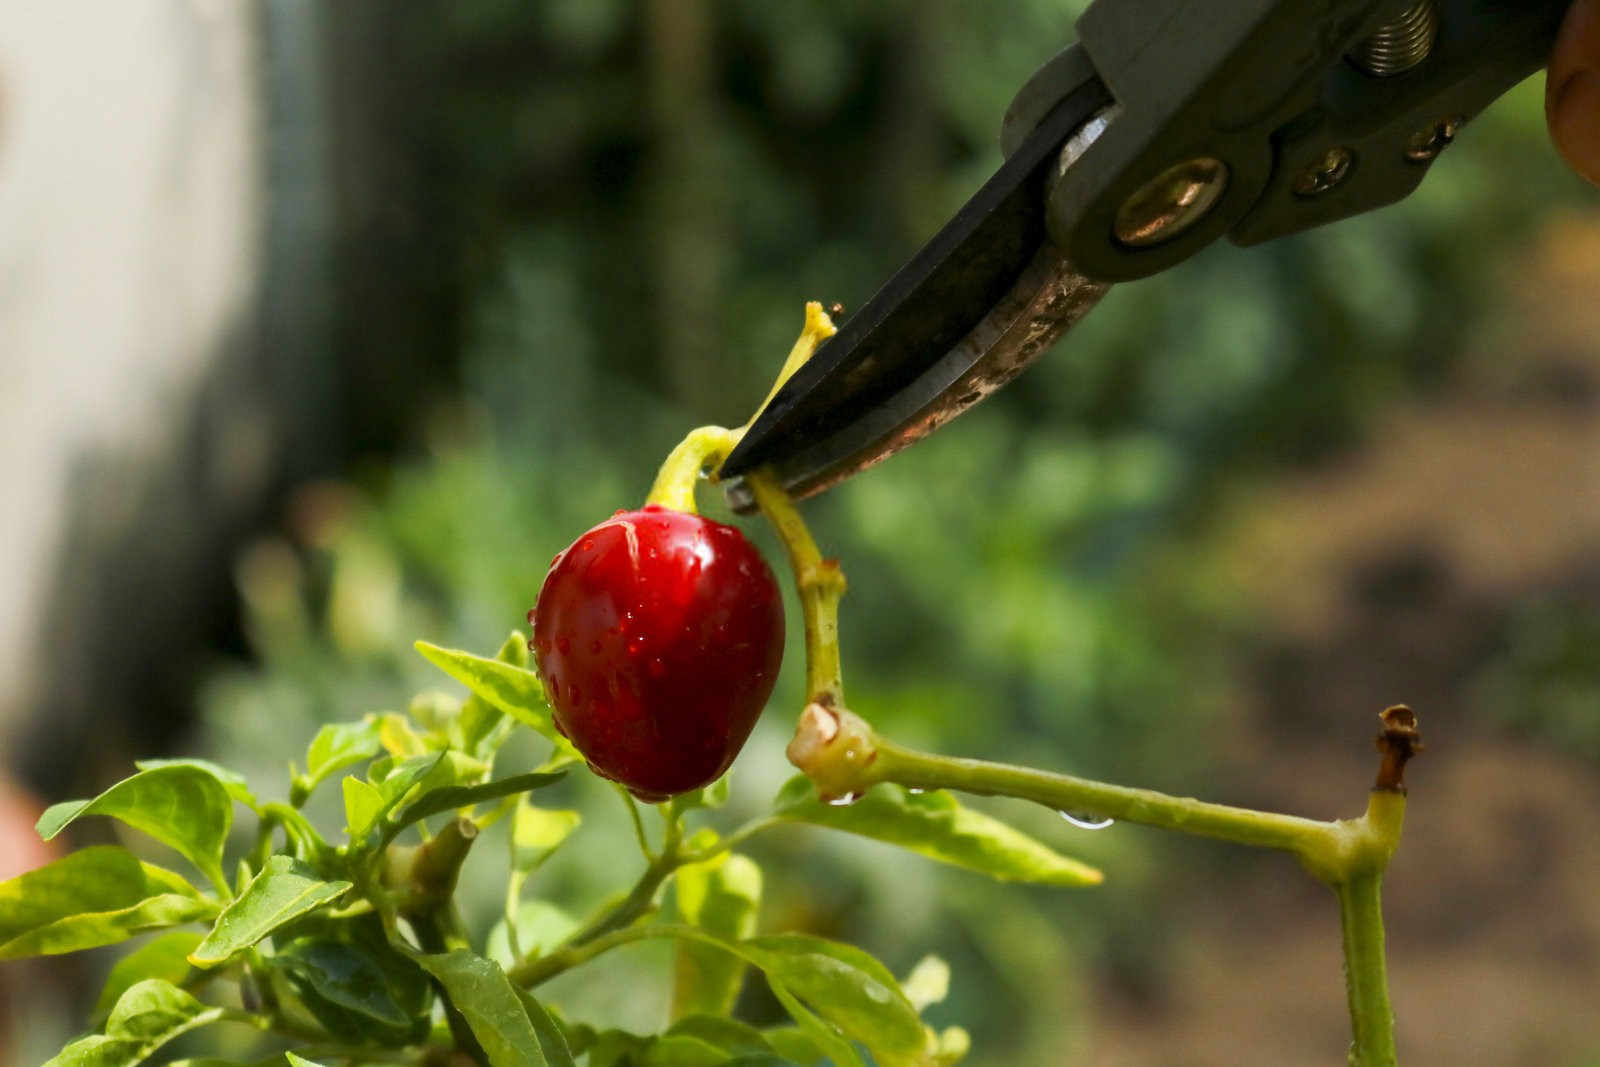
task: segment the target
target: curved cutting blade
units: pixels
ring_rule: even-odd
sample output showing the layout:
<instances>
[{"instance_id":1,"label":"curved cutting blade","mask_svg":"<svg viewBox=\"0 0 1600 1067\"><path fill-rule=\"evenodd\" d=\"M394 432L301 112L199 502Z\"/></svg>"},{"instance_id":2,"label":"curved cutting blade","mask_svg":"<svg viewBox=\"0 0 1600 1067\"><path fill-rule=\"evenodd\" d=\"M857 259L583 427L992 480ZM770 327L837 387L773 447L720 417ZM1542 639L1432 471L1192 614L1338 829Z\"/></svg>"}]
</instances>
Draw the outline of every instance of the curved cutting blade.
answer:
<instances>
[{"instance_id":1,"label":"curved cutting blade","mask_svg":"<svg viewBox=\"0 0 1600 1067\"><path fill-rule=\"evenodd\" d=\"M1099 79L1090 79L1056 105L955 217L811 358L774 398L721 468L724 480L769 464L797 498L824 490L925 436L1010 381L1095 304L1107 286L1078 274L1048 240L1045 228L1045 188L1065 142L1112 101ZM740 511L751 507L748 491L736 482L728 487L729 501Z\"/></svg>"}]
</instances>

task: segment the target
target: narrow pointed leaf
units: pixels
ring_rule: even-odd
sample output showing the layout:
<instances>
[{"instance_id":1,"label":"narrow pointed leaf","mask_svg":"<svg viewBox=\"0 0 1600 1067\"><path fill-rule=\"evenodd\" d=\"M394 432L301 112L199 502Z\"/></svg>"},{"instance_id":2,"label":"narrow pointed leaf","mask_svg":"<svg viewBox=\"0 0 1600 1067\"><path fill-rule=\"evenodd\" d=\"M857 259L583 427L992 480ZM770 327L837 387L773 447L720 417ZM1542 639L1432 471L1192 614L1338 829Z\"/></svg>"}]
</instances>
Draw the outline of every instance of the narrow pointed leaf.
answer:
<instances>
[{"instance_id":1,"label":"narrow pointed leaf","mask_svg":"<svg viewBox=\"0 0 1600 1067\"><path fill-rule=\"evenodd\" d=\"M560 1027L541 1002L526 990L516 990L536 1033L546 1060L551 1067L575 1067L574 1058Z\"/></svg>"},{"instance_id":2,"label":"narrow pointed leaf","mask_svg":"<svg viewBox=\"0 0 1600 1067\"><path fill-rule=\"evenodd\" d=\"M1062 855L1007 824L962 805L948 792L941 790L914 794L895 784L878 784L853 804L845 806L827 805L818 799L809 781L801 775L786 784L775 802L776 814L785 818L841 830L899 846L945 863L970 870L1004 881L1018 881L1057 886L1080 887L1100 884L1104 877L1099 870Z\"/></svg>"},{"instance_id":3,"label":"narrow pointed leaf","mask_svg":"<svg viewBox=\"0 0 1600 1067\"><path fill-rule=\"evenodd\" d=\"M232 799L224 783L208 770L187 762L151 768L123 780L90 801L69 801L50 807L41 817L36 828L43 839L49 840L74 821L85 815L108 815L176 849L226 893L228 887L221 865L223 850L232 822Z\"/></svg>"},{"instance_id":4,"label":"narrow pointed leaf","mask_svg":"<svg viewBox=\"0 0 1600 1067\"><path fill-rule=\"evenodd\" d=\"M776 998L795 1021L800 1032L814 1044L837 1067L864 1067L863 1061L853 1045L838 1027L816 1014L780 983L772 983L771 988Z\"/></svg>"},{"instance_id":5,"label":"narrow pointed leaf","mask_svg":"<svg viewBox=\"0 0 1600 1067\"><path fill-rule=\"evenodd\" d=\"M789 1025L769 1028L762 1031L762 1035L778 1054L790 1061L803 1064L814 1064L825 1055L822 1047L799 1025Z\"/></svg>"},{"instance_id":6,"label":"narrow pointed leaf","mask_svg":"<svg viewBox=\"0 0 1600 1067\"><path fill-rule=\"evenodd\" d=\"M285 1051L285 1058L290 1067L324 1067L322 1065L298 1055L291 1051Z\"/></svg>"},{"instance_id":7,"label":"narrow pointed leaf","mask_svg":"<svg viewBox=\"0 0 1600 1067\"><path fill-rule=\"evenodd\" d=\"M118 846L95 846L74 853L0 884L0 960L62 953L117 943L142 932L213 917L218 907L177 874L138 860L133 854Z\"/></svg>"},{"instance_id":8,"label":"narrow pointed leaf","mask_svg":"<svg viewBox=\"0 0 1600 1067\"><path fill-rule=\"evenodd\" d=\"M721 1049L725 1055L753 1054L757 1053L772 1054L776 1051L759 1030L746 1023L723 1016L697 1014L683 1017L669 1027L664 1036L689 1036Z\"/></svg>"},{"instance_id":9,"label":"narrow pointed leaf","mask_svg":"<svg viewBox=\"0 0 1600 1067\"><path fill-rule=\"evenodd\" d=\"M108 1018L104 1034L90 1036L73 1042L43 1067L131 1067L144 1061L164 1045L183 1034L215 1021L223 1015L223 1008L204 1004L177 987L159 979L148 979L132 986L119 998Z\"/></svg>"},{"instance_id":10,"label":"narrow pointed leaf","mask_svg":"<svg viewBox=\"0 0 1600 1067\"><path fill-rule=\"evenodd\" d=\"M629 1062L640 1067L721 1067L729 1062L729 1053L717 1046L691 1035L663 1035L651 1039Z\"/></svg>"},{"instance_id":11,"label":"narrow pointed leaf","mask_svg":"<svg viewBox=\"0 0 1600 1067\"><path fill-rule=\"evenodd\" d=\"M493 754L508 735L516 720L509 717L499 708L472 692L461 705L458 722L463 748L480 758L487 758ZM513 629L494 657L498 661L519 668L527 668L529 656L525 634Z\"/></svg>"},{"instance_id":12,"label":"narrow pointed leaf","mask_svg":"<svg viewBox=\"0 0 1600 1067\"><path fill-rule=\"evenodd\" d=\"M892 974L876 959L855 947L807 935L789 934L733 941L689 925L661 924L651 928L656 935L700 942L743 958L763 971L771 989L801 1027L838 1063L860 1064L849 1042L858 1041L869 1048L880 1067L913 1067L925 1061L926 1030Z\"/></svg>"},{"instance_id":13,"label":"narrow pointed leaf","mask_svg":"<svg viewBox=\"0 0 1600 1067\"><path fill-rule=\"evenodd\" d=\"M489 1060L491 1067L550 1067L550 1063L518 991L495 962L465 950L456 950L447 954L414 956L415 961L439 981L452 1003L465 1019Z\"/></svg>"},{"instance_id":14,"label":"narrow pointed leaf","mask_svg":"<svg viewBox=\"0 0 1600 1067\"><path fill-rule=\"evenodd\" d=\"M93 1010L93 1018L99 1020L107 1016L123 993L141 980L156 978L180 986L193 969L186 956L202 941L202 933L189 930L174 930L154 938L117 962L111 969Z\"/></svg>"},{"instance_id":15,"label":"narrow pointed leaf","mask_svg":"<svg viewBox=\"0 0 1600 1067\"><path fill-rule=\"evenodd\" d=\"M221 782L228 793L233 799L253 809L257 808L257 802L244 776L237 772L207 760L195 758L176 758L172 759L145 759L135 761L135 768L142 771L171 766L186 766L205 771Z\"/></svg>"},{"instance_id":16,"label":"narrow pointed leaf","mask_svg":"<svg viewBox=\"0 0 1600 1067\"><path fill-rule=\"evenodd\" d=\"M353 843L363 837L383 808L384 800L382 793L374 786L353 776L347 776L343 779L342 786L348 837Z\"/></svg>"},{"instance_id":17,"label":"narrow pointed leaf","mask_svg":"<svg viewBox=\"0 0 1600 1067\"><path fill-rule=\"evenodd\" d=\"M211 931L189 957L190 962L200 967L210 967L224 962L238 952L259 942L280 926L336 900L352 887L350 881L327 881L318 877L310 868L289 856L274 854L241 895L223 909Z\"/></svg>"},{"instance_id":18,"label":"narrow pointed leaf","mask_svg":"<svg viewBox=\"0 0 1600 1067\"><path fill-rule=\"evenodd\" d=\"M558 782L565 777L565 772L531 772L498 780L469 786L452 786L425 792L405 807L391 822L398 828L409 825L423 818L490 800L543 788Z\"/></svg>"},{"instance_id":19,"label":"narrow pointed leaf","mask_svg":"<svg viewBox=\"0 0 1600 1067\"><path fill-rule=\"evenodd\" d=\"M286 974L308 1008L337 1034L349 1030L351 1037L379 1038L386 1044L406 1044L427 1030L427 1015L432 1002L431 989L427 976L409 959L384 950L386 946L369 946L323 937L298 938L275 950L270 965Z\"/></svg>"},{"instance_id":20,"label":"narrow pointed leaf","mask_svg":"<svg viewBox=\"0 0 1600 1067\"><path fill-rule=\"evenodd\" d=\"M477 696L511 717L552 739L560 737L552 725L542 685L536 673L519 666L457 650L447 649L419 640L414 646L424 657L457 681L465 685Z\"/></svg>"},{"instance_id":21,"label":"narrow pointed leaf","mask_svg":"<svg viewBox=\"0 0 1600 1067\"><path fill-rule=\"evenodd\" d=\"M925 1049L925 1032L917 1012L883 964L865 952L855 947L803 934L785 934L740 941L741 951L768 975L768 981L799 998L849 1038L866 1045L883 1065L915 1063Z\"/></svg>"}]
</instances>

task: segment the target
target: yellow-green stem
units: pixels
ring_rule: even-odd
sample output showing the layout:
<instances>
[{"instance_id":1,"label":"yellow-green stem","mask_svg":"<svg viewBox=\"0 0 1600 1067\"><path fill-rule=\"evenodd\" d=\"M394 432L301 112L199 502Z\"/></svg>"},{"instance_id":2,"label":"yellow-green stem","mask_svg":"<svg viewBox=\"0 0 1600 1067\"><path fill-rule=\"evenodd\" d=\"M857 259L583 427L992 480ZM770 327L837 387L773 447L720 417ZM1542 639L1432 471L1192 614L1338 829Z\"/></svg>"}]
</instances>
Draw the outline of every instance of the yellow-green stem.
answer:
<instances>
[{"instance_id":1,"label":"yellow-green stem","mask_svg":"<svg viewBox=\"0 0 1600 1067\"><path fill-rule=\"evenodd\" d=\"M718 426L705 426L691 431L672 451L662 465L645 503L697 514L694 492L703 474L715 472L788 379L809 360L819 344L836 333L836 328L819 302L807 302L804 326L766 397L747 422L735 429Z\"/></svg>"},{"instance_id":2,"label":"yellow-green stem","mask_svg":"<svg viewBox=\"0 0 1600 1067\"><path fill-rule=\"evenodd\" d=\"M697 513L695 489L704 472L719 465L733 449L742 433L719 426L705 426L691 431L672 451L662 465L646 501L647 505L656 505L692 514Z\"/></svg>"},{"instance_id":3,"label":"yellow-green stem","mask_svg":"<svg viewBox=\"0 0 1600 1067\"><path fill-rule=\"evenodd\" d=\"M857 796L878 783L891 782L914 789L947 789L1030 800L1058 810L1078 812L1292 853L1313 876L1333 888L1340 901L1353 1038L1351 1067L1396 1067L1393 1022L1387 991L1382 920L1379 899L1382 874L1397 844L1403 825L1406 799L1402 788L1375 788L1369 793L1367 811L1357 819L1324 821L1223 805L1018 766L926 753L906 748L877 735L870 725L846 709L811 705L806 708L788 754L826 797Z\"/></svg>"},{"instance_id":4,"label":"yellow-green stem","mask_svg":"<svg viewBox=\"0 0 1600 1067\"><path fill-rule=\"evenodd\" d=\"M1356 876L1334 888L1339 900L1349 1008L1352 1025L1352 1044L1349 1056L1350 1067L1397 1067L1397 1054L1394 1036L1394 1021L1388 993L1385 960L1385 940L1381 909L1381 871Z\"/></svg>"},{"instance_id":5,"label":"yellow-green stem","mask_svg":"<svg viewBox=\"0 0 1600 1067\"><path fill-rule=\"evenodd\" d=\"M833 336L838 331L829 315L818 301L809 301L805 307L805 316L803 328L767 395L740 432L752 425L766 407L797 370L809 360L821 342Z\"/></svg>"},{"instance_id":6,"label":"yellow-green stem","mask_svg":"<svg viewBox=\"0 0 1600 1067\"><path fill-rule=\"evenodd\" d=\"M824 558L792 499L767 472L759 470L744 478L763 514L771 521L788 555L801 604L805 631L807 700L831 707L843 705L842 675L838 636L838 607L847 585L837 561Z\"/></svg>"}]
</instances>

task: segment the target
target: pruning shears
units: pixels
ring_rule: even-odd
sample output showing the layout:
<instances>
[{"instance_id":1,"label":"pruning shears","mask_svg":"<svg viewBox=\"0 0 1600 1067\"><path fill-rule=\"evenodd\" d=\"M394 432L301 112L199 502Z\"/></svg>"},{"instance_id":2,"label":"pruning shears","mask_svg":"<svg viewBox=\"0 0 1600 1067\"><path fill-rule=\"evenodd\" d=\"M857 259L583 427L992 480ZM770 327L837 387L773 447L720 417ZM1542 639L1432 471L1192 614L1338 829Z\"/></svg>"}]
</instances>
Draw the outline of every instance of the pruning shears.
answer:
<instances>
[{"instance_id":1,"label":"pruning shears","mask_svg":"<svg viewBox=\"0 0 1600 1067\"><path fill-rule=\"evenodd\" d=\"M738 476L768 466L797 498L823 491L919 440L1011 381L1097 303L1111 284L1146 277L1186 260L1223 235L1245 247L1378 208L1410 194L1466 121L1546 62L1568 0L1096 0L1075 23L1079 40L1046 63L1025 83L1006 113L1000 137L1005 162L948 223L822 346L773 399L720 469L731 504L740 511L754 506Z\"/></svg>"}]
</instances>

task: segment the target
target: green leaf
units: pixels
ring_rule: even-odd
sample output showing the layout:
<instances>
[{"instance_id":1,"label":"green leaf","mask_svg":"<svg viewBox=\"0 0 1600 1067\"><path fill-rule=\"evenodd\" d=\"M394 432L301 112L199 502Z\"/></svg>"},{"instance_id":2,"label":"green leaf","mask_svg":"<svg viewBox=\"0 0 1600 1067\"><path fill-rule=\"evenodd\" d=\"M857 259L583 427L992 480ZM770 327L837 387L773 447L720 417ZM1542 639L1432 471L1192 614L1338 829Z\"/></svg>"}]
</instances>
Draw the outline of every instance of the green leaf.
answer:
<instances>
[{"instance_id":1,"label":"green leaf","mask_svg":"<svg viewBox=\"0 0 1600 1067\"><path fill-rule=\"evenodd\" d=\"M651 1039L614 1029L599 1032L595 1035L587 1053L586 1067L631 1067L634 1056L647 1046Z\"/></svg>"},{"instance_id":2,"label":"green leaf","mask_svg":"<svg viewBox=\"0 0 1600 1067\"><path fill-rule=\"evenodd\" d=\"M388 1045L412 1044L427 1032L432 995L428 978L410 959L388 950L386 944L363 945L325 937L306 937L293 940L278 948L270 960L271 966L285 974L307 1008L333 1033L351 1039L377 1040Z\"/></svg>"},{"instance_id":3,"label":"green leaf","mask_svg":"<svg viewBox=\"0 0 1600 1067\"><path fill-rule=\"evenodd\" d=\"M925 1031L915 1008L905 996L891 973L875 958L855 947L803 934L782 934L739 942L742 953L765 972L770 984L796 996L851 1040L862 1042L883 1064L915 1063L925 1050Z\"/></svg>"},{"instance_id":4,"label":"green leaf","mask_svg":"<svg viewBox=\"0 0 1600 1067\"><path fill-rule=\"evenodd\" d=\"M723 1016L697 1014L685 1016L673 1023L663 1036L683 1036L692 1037L720 1049L727 1055L758 1053L772 1054L776 1051L760 1031L746 1023Z\"/></svg>"},{"instance_id":5,"label":"green leaf","mask_svg":"<svg viewBox=\"0 0 1600 1067\"><path fill-rule=\"evenodd\" d=\"M284 1055L290 1067L323 1067L323 1065L314 1062L297 1055L291 1051L286 1051Z\"/></svg>"},{"instance_id":6,"label":"green leaf","mask_svg":"<svg viewBox=\"0 0 1600 1067\"><path fill-rule=\"evenodd\" d=\"M428 754L431 750L429 744L412 726L407 716L396 713L385 713L378 718L380 743L385 750L398 758L404 759Z\"/></svg>"},{"instance_id":7,"label":"green leaf","mask_svg":"<svg viewBox=\"0 0 1600 1067\"><path fill-rule=\"evenodd\" d=\"M481 657L462 651L442 648L419 640L414 646L426 659L471 690L473 694L511 717L553 740L561 737L551 723L542 685L536 673L500 660Z\"/></svg>"},{"instance_id":8,"label":"green leaf","mask_svg":"<svg viewBox=\"0 0 1600 1067\"><path fill-rule=\"evenodd\" d=\"M762 1035L778 1054L787 1060L802 1064L814 1064L824 1057L825 1053L821 1045L811 1037L805 1029L796 1025L769 1028L762 1031ZM844 1046L849 1049L848 1042Z\"/></svg>"},{"instance_id":9,"label":"green leaf","mask_svg":"<svg viewBox=\"0 0 1600 1067\"><path fill-rule=\"evenodd\" d=\"M488 774L488 765L455 750L426 753L404 759L387 768L382 777L371 777L372 782L383 793L388 810L426 793L467 783L475 783Z\"/></svg>"},{"instance_id":10,"label":"green leaf","mask_svg":"<svg viewBox=\"0 0 1600 1067\"><path fill-rule=\"evenodd\" d=\"M723 854L708 862L680 867L676 879L676 907L683 921L734 941L754 935L762 887L761 869L748 857L738 854ZM737 957L700 942L681 941L676 950L672 1011L674 1018L695 1014L725 1015L731 1012L743 980L745 962Z\"/></svg>"},{"instance_id":11,"label":"green leaf","mask_svg":"<svg viewBox=\"0 0 1600 1067\"><path fill-rule=\"evenodd\" d=\"M511 871L507 886L506 915L491 932L491 946L499 945L500 956L491 948L490 955L497 959L512 960L533 947L542 947L537 930L524 933L522 913L517 904L522 895L524 884L531 874L580 825L581 817L577 811L558 811L533 807L524 796L516 807L511 836ZM500 941L493 940L498 933Z\"/></svg>"},{"instance_id":12,"label":"green leaf","mask_svg":"<svg viewBox=\"0 0 1600 1067\"><path fill-rule=\"evenodd\" d=\"M948 791L912 793L895 784L879 784L850 806L835 806L820 802L806 777L798 776L785 785L775 801L776 814L784 818L837 829L893 844L945 863L982 873L998 880L1076 887L1098 885L1104 878L1099 870L1061 855L1023 833L991 817L960 805Z\"/></svg>"},{"instance_id":13,"label":"green leaf","mask_svg":"<svg viewBox=\"0 0 1600 1067\"><path fill-rule=\"evenodd\" d=\"M193 970L186 957L201 941L202 935L196 931L176 930L155 937L117 962L110 971L92 1013L94 1019L98 1020L106 1017L122 994L138 982L150 978L157 978L180 986Z\"/></svg>"},{"instance_id":14,"label":"green leaf","mask_svg":"<svg viewBox=\"0 0 1600 1067\"><path fill-rule=\"evenodd\" d=\"M860 1063L850 1046L851 1039L865 1044L883 1067L920 1064L926 1060L927 1031L891 973L877 959L852 946L802 934L788 934L732 941L688 925L661 925L653 928L658 934L713 945L742 958L763 970L772 990L794 1018L836 1063Z\"/></svg>"},{"instance_id":15,"label":"green leaf","mask_svg":"<svg viewBox=\"0 0 1600 1067\"><path fill-rule=\"evenodd\" d=\"M289 856L273 855L241 895L223 909L211 931L189 957L190 962L200 967L210 967L224 962L238 952L255 944L286 923L335 901L353 886L350 881L327 881L318 877L312 869Z\"/></svg>"},{"instance_id":16,"label":"green leaf","mask_svg":"<svg viewBox=\"0 0 1600 1067\"><path fill-rule=\"evenodd\" d=\"M372 773L377 777L364 789L350 785L355 779L348 777L344 780L344 795L348 829L352 844L360 840L394 808L407 799L414 789L453 785L464 768L446 757L461 756L457 753L439 752L411 758L385 767L374 762ZM480 773L475 767L471 773Z\"/></svg>"},{"instance_id":17,"label":"green leaf","mask_svg":"<svg viewBox=\"0 0 1600 1067\"><path fill-rule=\"evenodd\" d=\"M378 721L373 717L369 716L358 722L332 723L321 726L307 750L306 761L305 789L309 793L330 776L373 757L381 750Z\"/></svg>"},{"instance_id":18,"label":"green leaf","mask_svg":"<svg viewBox=\"0 0 1600 1067\"><path fill-rule=\"evenodd\" d=\"M819 1051L819 1055L828 1059L836 1067L865 1067L855 1048L839 1028L814 1013L792 993L780 984L771 984L772 992L796 1023L801 1034ZM775 1032L768 1035L770 1041L778 1036Z\"/></svg>"},{"instance_id":19,"label":"green leaf","mask_svg":"<svg viewBox=\"0 0 1600 1067\"><path fill-rule=\"evenodd\" d=\"M257 802L244 775L210 761L196 758L177 758L173 759L147 759L135 761L135 767L142 771L171 766L186 766L205 771L218 779L233 799L253 809L257 809Z\"/></svg>"},{"instance_id":20,"label":"green leaf","mask_svg":"<svg viewBox=\"0 0 1600 1067\"><path fill-rule=\"evenodd\" d=\"M544 1006L530 993L524 990L516 990L538 1037L541 1048L550 1067L575 1067L574 1059L561 1028Z\"/></svg>"},{"instance_id":21,"label":"green leaf","mask_svg":"<svg viewBox=\"0 0 1600 1067\"><path fill-rule=\"evenodd\" d=\"M559 907L547 901L533 899L520 902L517 909L515 928L517 936L517 946L523 954L536 951L546 952L558 946L580 926L579 921ZM511 948L507 922L503 917L489 932L485 954L503 967L515 965L516 955Z\"/></svg>"},{"instance_id":22,"label":"green leaf","mask_svg":"<svg viewBox=\"0 0 1600 1067\"><path fill-rule=\"evenodd\" d=\"M516 794L524 793L552 785L565 777L565 772L530 772L498 780L469 786L450 786L424 792L392 819L392 827L399 829L429 816Z\"/></svg>"},{"instance_id":23,"label":"green leaf","mask_svg":"<svg viewBox=\"0 0 1600 1067\"><path fill-rule=\"evenodd\" d=\"M138 860L132 853L118 846L95 846L74 853L0 884L0 960L62 953L117 943L138 933L212 917L219 907L177 874Z\"/></svg>"},{"instance_id":24,"label":"green leaf","mask_svg":"<svg viewBox=\"0 0 1600 1067\"><path fill-rule=\"evenodd\" d=\"M232 800L225 784L209 771L187 762L148 769L126 778L92 800L69 801L50 807L36 825L42 839L49 840L78 818L87 815L108 815L169 845L186 857L225 894L230 891L221 866L223 850L232 822Z\"/></svg>"},{"instance_id":25,"label":"green leaf","mask_svg":"<svg viewBox=\"0 0 1600 1067\"><path fill-rule=\"evenodd\" d=\"M901 983L901 987L907 998L920 1013L929 1006L942 1002L948 994L951 972L949 964L936 955L928 955L918 962L907 977Z\"/></svg>"},{"instance_id":26,"label":"green leaf","mask_svg":"<svg viewBox=\"0 0 1600 1067\"><path fill-rule=\"evenodd\" d=\"M574 810L556 810L539 808L525 802L516 809L512 830L512 867L516 872L527 873L541 865L581 824L581 813Z\"/></svg>"},{"instance_id":27,"label":"green leaf","mask_svg":"<svg viewBox=\"0 0 1600 1067\"><path fill-rule=\"evenodd\" d=\"M695 1036L685 1035L664 1036L651 1039L629 1062L640 1067L720 1067L728 1062L730 1057L728 1052Z\"/></svg>"},{"instance_id":28,"label":"green leaf","mask_svg":"<svg viewBox=\"0 0 1600 1067\"><path fill-rule=\"evenodd\" d=\"M731 770L711 784L676 796L671 801L670 816L675 819L692 810L705 808L712 809L723 807L731 793Z\"/></svg>"},{"instance_id":29,"label":"green leaf","mask_svg":"<svg viewBox=\"0 0 1600 1067\"><path fill-rule=\"evenodd\" d=\"M551 1067L551 1062L518 992L494 962L467 950L455 950L445 955L414 955L415 961L438 980L484 1050L492 1067Z\"/></svg>"},{"instance_id":30,"label":"green leaf","mask_svg":"<svg viewBox=\"0 0 1600 1067\"><path fill-rule=\"evenodd\" d=\"M509 717L501 710L474 693L461 704L457 722L462 748L481 758L488 758L499 748L517 721ZM529 657L526 637L519 631L513 629L494 657L498 661L519 668L527 668Z\"/></svg>"},{"instance_id":31,"label":"green leaf","mask_svg":"<svg viewBox=\"0 0 1600 1067\"><path fill-rule=\"evenodd\" d=\"M385 801L382 793L374 786L353 776L346 776L342 783L344 805L347 823L347 835L352 843L364 837L379 813L383 810Z\"/></svg>"},{"instance_id":32,"label":"green leaf","mask_svg":"<svg viewBox=\"0 0 1600 1067\"><path fill-rule=\"evenodd\" d=\"M136 983L120 997L109 1015L104 1034L90 1036L71 1043L43 1067L131 1067L142 1062L171 1040L222 1017L223 1008L206 1005L170 983L154 978Z\"/></svg>"}]
</instances>

